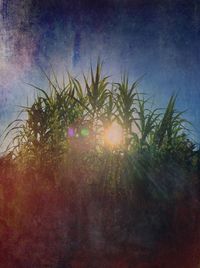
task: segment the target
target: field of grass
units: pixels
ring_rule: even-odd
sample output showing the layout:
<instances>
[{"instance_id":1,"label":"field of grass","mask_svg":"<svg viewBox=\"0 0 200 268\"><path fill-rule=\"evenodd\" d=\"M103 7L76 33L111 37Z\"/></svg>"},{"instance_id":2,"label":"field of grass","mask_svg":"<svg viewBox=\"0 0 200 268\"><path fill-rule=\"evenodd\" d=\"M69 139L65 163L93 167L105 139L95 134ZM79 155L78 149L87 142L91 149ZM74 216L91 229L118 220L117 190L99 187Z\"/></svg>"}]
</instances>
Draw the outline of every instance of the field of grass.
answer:
<instances>
[{"instance_id":1,"label":"field of grass","mask_svg":"<svg viewBox=\"0 0 200 268\"><path fill-rule=\"evenodd\" d=\"M190 138L190 124L184 117L184 113L176 109L176 95L171 96L165 109L154 106L151 98L139 90L139 80L131 84L127 76L123 75L120 82L111 83L109 77L103 75L101 62L98 62L95 70L91 68L89 75L83 77L83 83L69 74L60 81L52 70L51 78L45 74L49 87L45 90L34 85L30 85L36 92L35 100L30 107L23 107L20 115L15 121L10 123L4 134L4 141L10 140L6 153L0 160L0 257L3 267L31 267L36 268L45 267L60 268L77 267L117 268L140 267L159 268L163 267L186 268L196 268L200 262L199 252L200 248L199 210L200 192L200 149ZM24 119L19 119L21 114L26 114Z\"/></svg>"}]
</instances>

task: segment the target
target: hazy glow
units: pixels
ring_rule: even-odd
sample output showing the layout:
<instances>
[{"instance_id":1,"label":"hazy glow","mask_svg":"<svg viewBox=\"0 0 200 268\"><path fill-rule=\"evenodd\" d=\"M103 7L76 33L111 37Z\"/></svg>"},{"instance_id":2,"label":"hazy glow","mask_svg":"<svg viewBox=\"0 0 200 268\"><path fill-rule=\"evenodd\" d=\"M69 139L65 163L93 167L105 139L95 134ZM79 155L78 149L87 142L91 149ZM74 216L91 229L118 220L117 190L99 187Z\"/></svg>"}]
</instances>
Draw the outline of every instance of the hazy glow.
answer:
<instances>
[{"instance_id":1,"label":"hazy glow","mask_svg":"<svg viewBox=\"0 0 200 268\"><path fill-rule=\"evenodd\" d=\"M111 146L116 146L121 144L123 140L123 132L122 128L117 124L116 123L112 124L109 128L105 130L104 135L105 144L107 144Z\"/></svg>"}]
</instances>

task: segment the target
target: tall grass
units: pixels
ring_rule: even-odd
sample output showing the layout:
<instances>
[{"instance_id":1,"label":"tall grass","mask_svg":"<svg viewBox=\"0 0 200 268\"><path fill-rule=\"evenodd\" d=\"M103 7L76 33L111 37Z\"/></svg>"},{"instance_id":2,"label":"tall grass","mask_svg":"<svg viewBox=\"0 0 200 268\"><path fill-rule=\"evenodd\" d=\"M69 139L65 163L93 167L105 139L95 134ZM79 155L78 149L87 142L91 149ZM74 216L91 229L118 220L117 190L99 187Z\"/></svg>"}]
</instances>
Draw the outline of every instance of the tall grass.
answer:
<instances>
[{"instance_id":1,"label":"tall grass","mask_svg":"<svg viewBox=\"0 0 200 268\"><path fill-rule=\"evenodd\" d=\"M35 85L30 85L38 92L33 104L29 107L23 107L23 112L25 112L27 117L25 120L21 120L19 126L19 118L10 125L10 129L6 136L14 130L16 134L12 141L14 148L15 159L29 167L34 168L55 169L60 162L72 148L76 144L80 148L89 152L89 148L93 149L93 153L100 155L106 150L102 133L114 122L118 123L123 129L123 139L120 150L126 153L131 151L144 150L165 152L167 150L175 151L177 147L181 148L182 145L187 147L187 131L185 125L186 121L183 117L183 112L177 112L175 106L176 100L176 96L172 96L169 101L166 109L151 108L150 99L145 97L146 95L138 93L138 80L130 85L127 75L123 76L121 82L113 83L109 83L109 77L102 75L102 64L98 61L95 72L92 67L88 78L84 74L84 82L83 84L77 79L68 74L66 83L64 82L60 85L54 72L52 79L45 74L49 84L49 88L48 92ZM69 128L73 128L74 137L69 137ZM86 135L81 135L81 128L86 128ZM185 154L182 150L181 154Z\"/></svg>"},{"instance_id":2,"label":"tall grass","mask_svg":"<svg viewBox=\"0 0 200 268\"><path fill-rule=\"evenodd\" d=\"M31 106L23 107L21 112L25 114L25 119L19 118L10 123L6 131L5 138L11 137L11 142L8 148L9 153L0 163L4 167L11 163L8 175L0 169L0 176L14 183L16 195L12 204L8 206L13 217L7 216L11 228L15 233L16 244L23 245L23 240L28 241L31 232L31 249L34 241L37 249L40 231L49 238L49 233L56 236L53 248L45 241L45 249L56 249L62 256L62 264L56 264L57 257L53 258L54 266L43 256L31 254L35 266L70 267L70 260L75 251L101 247L102 241L106 241L106 250L112 250L129 247L134 248L138 241L135 237L140 237L139 242L143 248L148 244L141 239L154 241L159 234L159 239L167 239L168 234L175 235L179 234L178 226L182 225L182 219L177 216L179 209L180 203L189 204L196 197L194 188L199 184L199 151L194 143L189 139L186 120L183 112L176 111L176 96L171 96L165 109L153 106L150 98L144 94L139 92L139 80L131 83L125 74L119 82L111 83L108 77L102 74L102 65L99 61L95 69L91 68L89 76L83 76L83 83L68 73L60 84L54 72L51 77L45 74L48 84L48 91L31 84L37 94ZM113 124L121 127L123 136L119 144L109 144L106 140L104 134ZM186 213L187 219L184 227L190 225L193 229L194 219L191 215ZM26 268L31 263L22 256L21 261Z\"/></svg>"}]
</instances>

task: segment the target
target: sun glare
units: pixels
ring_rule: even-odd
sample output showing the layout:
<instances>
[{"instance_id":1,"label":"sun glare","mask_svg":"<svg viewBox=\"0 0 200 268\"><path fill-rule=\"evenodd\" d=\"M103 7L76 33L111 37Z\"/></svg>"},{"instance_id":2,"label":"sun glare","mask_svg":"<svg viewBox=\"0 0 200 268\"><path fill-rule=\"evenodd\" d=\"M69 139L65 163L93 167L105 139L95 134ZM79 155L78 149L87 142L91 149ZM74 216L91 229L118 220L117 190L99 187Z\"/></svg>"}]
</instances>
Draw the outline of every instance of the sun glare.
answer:
<instances>
[{"instance_id":1,"label":"sun glare","mask_svg":"<svg viewBox=\"0 0 200 268\"><path fill-rule=\"evenodd\" d=\"M112 124L109 128L105 130L104 135L105 144L112 146L116 146L121 144L123 139L123 131L121 127L119 126L121 125L119 125L115 123L116 124Z\"/></svg>"}]
</instances>

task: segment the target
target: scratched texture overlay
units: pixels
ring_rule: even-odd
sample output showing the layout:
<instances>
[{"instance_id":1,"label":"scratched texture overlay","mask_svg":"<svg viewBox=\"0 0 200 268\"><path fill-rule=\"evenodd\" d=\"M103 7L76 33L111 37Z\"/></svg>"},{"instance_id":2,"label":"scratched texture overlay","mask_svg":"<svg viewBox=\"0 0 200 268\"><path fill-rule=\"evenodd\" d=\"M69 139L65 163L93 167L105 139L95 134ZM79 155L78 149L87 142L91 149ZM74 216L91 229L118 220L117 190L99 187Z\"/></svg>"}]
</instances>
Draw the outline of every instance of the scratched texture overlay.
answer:
<instances>
[{"instance_id":1,"label":"scratched texture overlay","mask_svg":"<svg viewBox=\"0 0 200 268\"><path fill-rule=\"evenodd\" d=\"M200 73L200 0L0 0L0 268L200 268ZM62 91L53 79L49 84L48 77L61 81L69 72L72 76ZM130 83L138 80L138 95L127 86L126 74ZM99 80L100 61L104 62L102 72L104 79ZM91 69L98 74L93 76ZM8 143L12 146L7 151ZM26 113L19 113L24 109Z\"/></svg>"}]
</instances>

